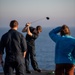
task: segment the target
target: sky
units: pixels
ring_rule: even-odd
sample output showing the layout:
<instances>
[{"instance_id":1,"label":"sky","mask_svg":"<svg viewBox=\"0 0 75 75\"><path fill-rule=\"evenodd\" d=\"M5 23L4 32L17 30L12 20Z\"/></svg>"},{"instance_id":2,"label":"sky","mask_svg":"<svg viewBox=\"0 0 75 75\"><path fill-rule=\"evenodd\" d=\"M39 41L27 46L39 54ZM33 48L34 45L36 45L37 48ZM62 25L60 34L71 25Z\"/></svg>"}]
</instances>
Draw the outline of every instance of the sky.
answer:
<instances>
[{"instance_id":1,"label":"sky","mask_svg":"<svg viewBox=\"0 0 75 75\"><path fill-rule=\"evenodd\" d=\"M64 24L65 24L71 27L75 27L75 0L0 0L0 27L9 27L10 21L15 19L16 20L19 22L19 27L24 27L27 22L32 22L34 23L30 24L33 26L41 25L43 27L53 27L60 26ZM51 18L48 20L45 18L47 17ZM32 21L37 21L35 22Z\"/></svg>"}]
</instances>

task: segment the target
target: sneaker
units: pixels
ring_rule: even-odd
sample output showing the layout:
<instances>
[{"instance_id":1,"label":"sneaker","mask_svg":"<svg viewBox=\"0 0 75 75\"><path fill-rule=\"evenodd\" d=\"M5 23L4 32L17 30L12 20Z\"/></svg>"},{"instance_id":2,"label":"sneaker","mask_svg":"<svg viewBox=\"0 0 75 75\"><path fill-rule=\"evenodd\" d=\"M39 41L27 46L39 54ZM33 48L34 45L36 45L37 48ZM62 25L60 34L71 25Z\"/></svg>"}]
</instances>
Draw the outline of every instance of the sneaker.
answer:
<instances>
[{"instance_id":1,"label":"sneaker","mask_svg":"<svg viewBox=\"0 0 75 75\"><path fill-rule=\"evenodd\" d=\"M27 69L26 73L31 74L32 72L28 70Z\"/></svg>"},{"instance_id":2,"label":"sneaker","mask_svg":"<svg viewBox=\"0 0 75 75\"><path fill-rule=\"evenodd\" d=\"M34 70L41 73L42 71L40 69L36 69Z\"/></svg>"}]
</instances>

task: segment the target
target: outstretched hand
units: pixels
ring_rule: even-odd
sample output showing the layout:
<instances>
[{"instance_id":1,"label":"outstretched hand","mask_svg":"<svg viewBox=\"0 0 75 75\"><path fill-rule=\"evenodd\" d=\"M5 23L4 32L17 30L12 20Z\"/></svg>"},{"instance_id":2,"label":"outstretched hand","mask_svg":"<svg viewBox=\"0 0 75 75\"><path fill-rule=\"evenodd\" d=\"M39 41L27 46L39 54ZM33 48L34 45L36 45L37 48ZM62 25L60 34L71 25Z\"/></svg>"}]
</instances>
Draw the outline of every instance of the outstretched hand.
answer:
<instances>
[{"instance_id":1,"label":"outstretched hand","mask_svg":"<svg viewBox=\"0 0 75 75\"><path fill-rule=\"evenodd\" d=\"M27 32L27 29L30 27L31 23L29 22L27 23L26 23L24 28L23 28L22 32Z\"/></svg>"},{"instance_id":2,"label":"outstretched hand","mask_svg":"<svg viewBox=\"0 0 75 75\"><path fill-rule=\"evenodd\" d=\"M31 23L29 21L27 24L26 22L26 27L30 27Z\"/></svg>"}]
</instances>

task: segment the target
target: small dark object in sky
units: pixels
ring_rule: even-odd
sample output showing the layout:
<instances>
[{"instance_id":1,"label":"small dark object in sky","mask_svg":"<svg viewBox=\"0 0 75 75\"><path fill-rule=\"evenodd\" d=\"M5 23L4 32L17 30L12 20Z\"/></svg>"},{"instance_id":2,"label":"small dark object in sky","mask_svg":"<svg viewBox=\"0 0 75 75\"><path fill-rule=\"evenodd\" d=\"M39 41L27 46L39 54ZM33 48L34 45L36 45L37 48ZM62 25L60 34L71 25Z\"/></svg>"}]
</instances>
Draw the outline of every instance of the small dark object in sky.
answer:
<instances>
[{"instance_id":1,"label":"small dark object in sky","mask_svg":"<svg viewBox=\"0 0 75 75\"><path fill-rule=\"evenodd\" d=\"M39 19L31 22L31 23L35 23L35 22L45 19L45 16L44 18ZM51 18L47 17L46 18L48 20Z\"/></svg>"},{"instance_id":2,"label":"small dark object in sky","mask_svg":"<svg viewBox=\"0 0 75 75\"><path fill-rule=\"evenodd\" d=\"M47 17L45 18L48 20L51 18Z\"/></svg>"}]
</instances>

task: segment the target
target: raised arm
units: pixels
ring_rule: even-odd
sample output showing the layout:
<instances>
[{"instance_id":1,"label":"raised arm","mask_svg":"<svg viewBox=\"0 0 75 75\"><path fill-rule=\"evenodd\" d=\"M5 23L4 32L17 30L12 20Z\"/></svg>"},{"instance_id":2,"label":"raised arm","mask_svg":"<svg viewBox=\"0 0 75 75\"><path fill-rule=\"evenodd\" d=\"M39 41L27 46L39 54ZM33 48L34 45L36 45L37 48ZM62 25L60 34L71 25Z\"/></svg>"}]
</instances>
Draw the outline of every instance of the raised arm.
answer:
<instances>
[{"instance_id":1,"label":"raised arm","mask_svg":"<svg viewBox=\"0 0 75 75\"><path fill-rule=\"evenodd\" d=\"M32 23L27 22L29 23L26 23L25 27L23 28L22 32L27 32L28 35L32 36L32 33L30 32L30 28L29 28L31 24Z\"/></svg>"},{"instance_id":2,"label":"raised arm","mask_svg":"<svg viewBox=\"0 0 75 75\"><path fill-rule=\"evenodd\" d=\"M55 42L57 42L60 38L62 36L58 35L59 31L60 33L61 27L58 27L54 29L49 32L49 37Z\"/></svg>"},{"instance_id":3,"label":"raised arm","mask_svg":"<svg viewBox=\"0 0 75 75\"><path fill-rule=\"evenodd\" d=\"M22 32L27 32L27 26L25 26L22 30Z\"/></svg>"}]
</instances>

